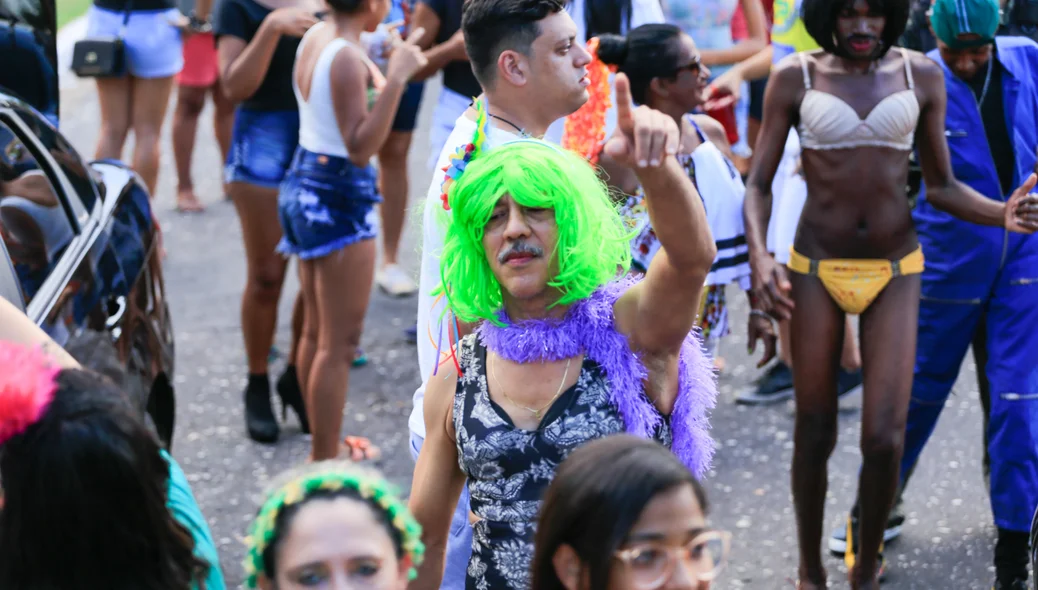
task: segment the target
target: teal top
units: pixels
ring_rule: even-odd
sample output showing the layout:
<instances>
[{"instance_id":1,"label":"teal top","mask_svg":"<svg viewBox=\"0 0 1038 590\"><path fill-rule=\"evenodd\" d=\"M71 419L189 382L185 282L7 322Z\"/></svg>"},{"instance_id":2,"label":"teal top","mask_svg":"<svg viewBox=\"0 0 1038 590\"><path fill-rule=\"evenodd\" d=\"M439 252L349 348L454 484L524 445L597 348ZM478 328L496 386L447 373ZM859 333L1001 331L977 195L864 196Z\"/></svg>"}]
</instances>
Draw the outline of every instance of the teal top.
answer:
<instances>
[{"instance_id":1,"label":"teal top","mask_svg":"<svg viewBox=\"0 0 1038 590\"><path fill-rule=\"evenodd\" d=\"M167 505L173 515L191 534L194 540L194 555L209 564L209 571L205 581L207 590L226 590L226 585L221 570L217 551L209 528L193 495L185 474L177 463L165 450L160 452L170 465L170 473ZM197 590L197 584L193 587Z\"/></svg>"}]
</instances>

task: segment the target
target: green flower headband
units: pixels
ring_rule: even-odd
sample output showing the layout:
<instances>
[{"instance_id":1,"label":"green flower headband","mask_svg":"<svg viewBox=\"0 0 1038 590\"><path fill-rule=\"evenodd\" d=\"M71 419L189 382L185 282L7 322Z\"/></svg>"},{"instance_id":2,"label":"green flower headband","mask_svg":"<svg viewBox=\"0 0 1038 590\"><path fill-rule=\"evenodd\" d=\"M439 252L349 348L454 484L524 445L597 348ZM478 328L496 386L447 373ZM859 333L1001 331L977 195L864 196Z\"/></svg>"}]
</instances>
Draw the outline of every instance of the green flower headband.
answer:
<instances>
[{"instance_id":1,"label":"green flower headband","mask_svg":"<svg viewBox=\"0 0 1038 590\"><path fill-rule=\"evenodd\" d=\"M252 524L249 536L246 540L247 552L244 565L247 576L246 583L247 588L256 588L259 574L264 571L263 554L273 541L278 516L285 508L301 503L319 491L334 492L345 489L355 490L362 498L373 503L387 515L392 526L401 533L402 548L411 561L410 580L417 578L417 568L423 561L425 548L421 540L421 527L397 495L395 488L379 475L358 470L344 469L339 463L330 466L292 478L269 494Z\"/></svg>"}]
</instances>

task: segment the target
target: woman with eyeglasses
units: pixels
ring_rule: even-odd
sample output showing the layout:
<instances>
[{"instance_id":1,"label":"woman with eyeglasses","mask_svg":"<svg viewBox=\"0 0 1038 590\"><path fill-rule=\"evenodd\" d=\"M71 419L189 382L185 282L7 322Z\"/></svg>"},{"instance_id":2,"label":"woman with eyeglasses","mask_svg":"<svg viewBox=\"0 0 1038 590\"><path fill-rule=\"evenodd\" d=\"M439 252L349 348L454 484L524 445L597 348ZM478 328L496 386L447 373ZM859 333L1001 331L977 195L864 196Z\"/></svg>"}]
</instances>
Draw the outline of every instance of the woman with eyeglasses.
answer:
<instances>
[{"instance_id":1,"label":"woman with eyeglasses","mask_svg":"<svg viewBox=\"0 0 1038 590\"><path fill-rule=\"evenodd\" d=\"M538 523L532 572L532 590L637 590L682 589L707 590L725 565L730 543L730 533L712 530L706 523L707 501L701 485L675 455L654 441L626 435L615 435L593 441L578 448L560 465L543 501Z\"/></svg>"},{"instance_id":2,"label":"woman with eyeglasses","mask_svg":"<svg viewBox=\"0 0 1038 590\"><path fill-rule=\"evenodd\" d=\"M701 52L692 38L672 24L649 24L635 28L627 36L603 35L598 38L597 59L628 76L633 100L674 118L681 132L677 158L701 195L717 251L717 256L705 282L706 288L701 299L698 326L702 331L703 341L717 368L723 368L723 360L718 356L720 339L730 333L726 299L727 285L736 282L745 293L750 289L750 275L742 211L745 187L732 159L731 150L724 128L716 119L704 114L691 114L703 105L710 71L702 61ZM650 223L644 195L632 170L614 165L604 153L600 161L607 173L608 183L629 196L621 209L635 234L632 244L632 271L644 273L661 246ZM750 318L759 323L762 331L771 329L771 322L761 318Z\"/></svg>"}]
</instances>

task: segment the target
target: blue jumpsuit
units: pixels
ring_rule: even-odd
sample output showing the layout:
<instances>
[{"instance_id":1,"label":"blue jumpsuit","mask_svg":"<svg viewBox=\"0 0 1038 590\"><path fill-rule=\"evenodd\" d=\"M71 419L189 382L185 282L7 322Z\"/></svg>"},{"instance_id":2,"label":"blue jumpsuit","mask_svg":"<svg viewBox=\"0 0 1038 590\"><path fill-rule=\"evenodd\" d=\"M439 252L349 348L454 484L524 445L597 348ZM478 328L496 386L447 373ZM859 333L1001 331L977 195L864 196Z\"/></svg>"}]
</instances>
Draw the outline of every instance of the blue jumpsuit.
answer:
<instances>
[{"instance_id":1,"label":"blue jumpsuit","mask_svg":"<svg viewBox=\"0 0 1038 590\"><path fill-rule=\"evenodd\" d=\"M1029 531L1038 498L1038 237L1009 233L1001 228L974 225L937 210L926 201L924 184L913 216L926 259L919 315L917 354L901 472L902 481L916 463L949 395L982 316L986 315L987 366L981 367L990 382L991 406L987 445L990 456L990 497L996 526L1013 531ZM997 37L997 57L1002 65L1004 111L1015 160L1013 187L1018 187L1035 168L1038 145L1038 44L1023 37ZM946 132L954 176L989 198L1005 201L976 100L970 88L945 65L936 49L927 55L943 67L947 92Z\"/></svg>"}]
</instances>

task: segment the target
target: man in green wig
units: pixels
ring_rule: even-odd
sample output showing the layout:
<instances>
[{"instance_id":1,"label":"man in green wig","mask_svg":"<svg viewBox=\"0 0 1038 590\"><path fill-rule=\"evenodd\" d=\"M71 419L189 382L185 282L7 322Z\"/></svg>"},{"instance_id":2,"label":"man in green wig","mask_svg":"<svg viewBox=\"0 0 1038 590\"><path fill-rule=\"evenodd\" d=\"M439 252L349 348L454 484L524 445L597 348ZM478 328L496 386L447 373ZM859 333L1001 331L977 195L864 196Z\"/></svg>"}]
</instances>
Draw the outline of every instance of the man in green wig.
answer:
<instances>
[{"instance_id":1,"label":"man in green wig","mask_svg":"<svg viewBox=\"0 0 1038 590\"><path fill-rule=\"evenodd\" d=\"M591 440L624 431L666 444L698 478L708 471L714 449L708 415L717 398L713 369L692 329L704 280L717 253L700 196L676 158L679 131L672 118L646 107L633 107L627 78L621 74L616 79L618 131L604 146L610 158L633 169L645 191L650 217L662 247L642 280L626 277L630 256L629 232L594 168L580 156L538 139L521 138L483 152L489 117L483 102L478 102L477 133L447 173L452 180L436 208L446 231L439 276L448 307L461 322L479 323L473 334L444 342L440 349L450 357L426 382L424 412L426 436L418 459L409 507L424 529L428 553L413 589L439 589L452 513L466 483L475 520L467 588L527 589L539 503L558 466L572 450Z\"/></svg>"}]
</instances>

